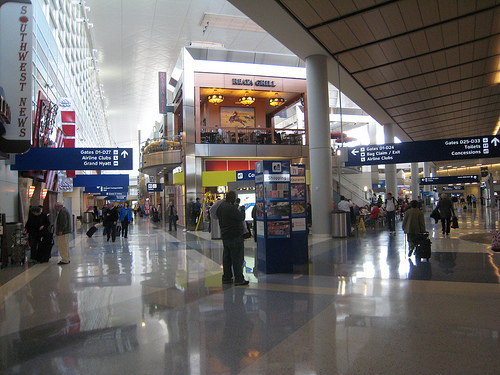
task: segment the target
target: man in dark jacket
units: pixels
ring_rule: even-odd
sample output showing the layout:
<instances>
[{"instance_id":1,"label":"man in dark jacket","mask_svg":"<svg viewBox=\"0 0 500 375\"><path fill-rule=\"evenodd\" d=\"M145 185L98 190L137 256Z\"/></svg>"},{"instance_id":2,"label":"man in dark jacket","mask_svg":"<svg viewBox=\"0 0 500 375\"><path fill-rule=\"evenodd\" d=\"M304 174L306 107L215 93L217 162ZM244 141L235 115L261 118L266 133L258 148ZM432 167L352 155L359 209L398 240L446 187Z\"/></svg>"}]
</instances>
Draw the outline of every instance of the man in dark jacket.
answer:
<instances>
[{"instance_id":1,"label":"man in dark jacket","mask_svg":"<svg viewBox=\"0 0 500 375\"><path fill-rule=\"evenodd\" d=\"M55 227L55 231L57 235L58 241L58 249L62 260L58 262L58 265L70 264L69 244L69 238L71 231L71 216L68 210L64 206L63 202L58 202L54 205L57 212L57 215Z\"/></svg>"},{"instance_id":2,"label":"man in dark jacket","mask_svg":"<svg viewBox=\"0 0 500 375\"><path fill-rule=\"evenodd\" d=\"M449 235L450 233L451 220L452 216L456 216L453 208L453 204L450 198L449 198L443 193L438 203L436 208L438 209L441 219L442 225L442 231L443 235Z\"/></svg>"},{"instance_id":3,"label":"man in dark jacket","mask_svg":"<svg viewBox=\"0 0 500 375\"><path fill-rule=\"evenodd\" d=\"M110 203L108 203L108 206L107 210L103 211L103 224L106 228L107 240L108 242L111 236L113 242L115 242L116 236L116 226L119 216L117 208L115 207Z\"/></svg>"},{"instance_id":4,"label":"man in dark jacket","mask_svg":"<svg viewBox=\"0 0 500 375\"><path fill-rule=\"evenodd\" d=\"M201 212L202 206L200 202L200 198L196 198L196 200L194 204L193 205L193 215L192 219L194 224L197 224L199 217Z\"/></svg>"},{"instance_id":5,"label":"man in dark jacket","mask_svg":"<svg viewBox=\"0 0 500 375\"><path fill-rule=\"evenodd\" d=\"M221 237L223 241L223 270L222 283L229 284L233 282L233 273L234 275L234 285L248 285L248 281L244 279L243 273L244 255L244 240L242 234L242 223L245 218L245 214L234 205L237 194L233 191L227 193L225 200L220 205L217 210L217 214L221 231Z\"/></svg>"},{"instance_id":6,"label":"man in dark jacket","mask_svg":"<svg viewBox=\"0 0 500 375\"><path fill-rule=\"evenodd\" d=\"M25 226L25 233L28 233L29 237L29 243L31 250L31 259L35 261L40 261L41 258L38 252L39 243L43 233L49 231L50 222L48 216L44 213L43 213L41 208L37 206L30 208L29 217Z\"/></svg>"}]
</instances>

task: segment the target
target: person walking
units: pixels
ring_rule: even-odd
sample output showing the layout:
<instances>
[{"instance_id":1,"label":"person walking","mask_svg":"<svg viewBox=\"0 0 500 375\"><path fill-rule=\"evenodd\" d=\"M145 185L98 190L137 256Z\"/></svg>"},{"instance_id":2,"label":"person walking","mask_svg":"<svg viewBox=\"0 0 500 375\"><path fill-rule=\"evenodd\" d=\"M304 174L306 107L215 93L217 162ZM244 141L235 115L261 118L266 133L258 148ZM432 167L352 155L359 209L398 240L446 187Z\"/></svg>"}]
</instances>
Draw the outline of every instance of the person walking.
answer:
<instances>
[{"instance_id":1,"label":"person walking","mask_svg":"<svg viewBox=\"0 0 500 375\"><path fill-rule=\"evenodd\" d=\"M455 212L453 208L453 204L450 198L448 198L444 192L441 196L436 208L438 209L441 219L442 227L442 231L443 235L450 235L451 220L452 216L455 216Z\"/></svg>"},{"instance_id":2,"label":"person walking","mask_svg":"<svg viewBox=\"0 0 500 375\"><path fill-rule=\"evenodd\" d=\"M193 224L195 224L196 225L199 219L202 207L200 202L200 198L196 198L196 200L194 204L193 205L193 210L192 214L193 218Z\"/></svg>"},{"instance_id":3,"label":"person walking","mask_svg":"<svg viewBox=\"0 0 500 375\"><path fill-rule=\"evenodd\" d=\"M349 236L351 235L351 231L352 217L351 219L352 212L351 214L352 203L347 200L343 195L339 198L341 199L337 206L338 210L346 212L347 233L348 237Z\"/></svg>"},{"instance_id":4,"label":"person walking","mask_svg":"<svg viewBox=\"0 0 500 375\"><path fill-rule=\"evenodd\" d=\"M129 223L133 221L132 214L130 207L128 202L125 202L123 206L120 210L119 217L119 219L121 223L122 231L121 233L122 237L127 238L128 233L128 229Z\"/></svg>"},{"instance_id":5,"label":"person walking","mask_svg":"<svg viewBox=\"0 0 500 375\"><path fill-rule=\"evenodd\" d=\"M43 213L41 208L37 206L30 208L29 218L26 223L24 233L28 233L28 240L31 251L31 260L40 262L42 258L38 252L39 243L42 237L43 233L48 231L50 224L48 217L45 213Z\"/></svg>"},{"instance_id":6,"label":"person walking","mask_svg":"<svg viewBox=\"0 0 500 375\"><path fill-rule=\"evenodd\" d=\"M395 223L395 215L397 208L397 203L395 199L392 195L392 193L387 193L387 198L385 202L386 217L387 221L388 228L390 232L391 236L396 234Z\"/></svg>"},{"instance_id":7,"label":"person walking","mask_svg":"<svg viewBox=\"0 0 500 375\"><path fill-rule=\"evenodd\" d=\"M168 206L167 210L169 221L169 231L172 231L172 224L174 224L174 228L176 232L177 230L177 219L178 221L177 211L173 203L174 202L169 202L169 206Z\"/></svg>"},{"instance_id":8,"label":"person walking","mask_svg":"<svg viewBox=\"0 0 500 375\"><path fill-rule=\"evenodd\" d=\"M244 242L242 230L242 224L246 215L235 206L236 194L233 190L226 194L225 200L221 202L217 210L217 214L221 231L221 236L223 243L223 269L222 284L228 284L233 283L233 274L234 276L234 285L249 285L248 281L244 279L243 273L244 255Z\"/></svg>"},{"instance_id":9,"label":"person walking","mask_svg":"<svg viewBox=\"0 0 500 375\"><path fill-rule=\"evenodd\" d=\"M107 210L103 213L104 217L103 219L103 223L106 229L107 240L109 243L110 235L112 239L112 242L115 242L116 236L116 225L118 221L119 217L119 214L117 209L112 203L108 203L108 205Z\"/></svg>"},{"instance_id":10,"label":"person walking","mask_svg":"<svg viewBox=\"0 0 500 375\"><path fill-rule=\"evenodd\" d=\"M410 203L410 208L405 213L403 221L403 230L407 236L407 240L409 244L409 252L408 256L411 256L415 247L414 241L417 236L422 233L426 232L424 213L418 208L419 204L418 200L412 200Z\"/></svg>"},{"instance_id":11,"label":"person walking","mask_svg":"<svg viewBox=\"0 0 500 375\"><path fill-rule=\"evenodd\" d=\"M69 212L64 206L63 202L55 202L55 208L57 212L56 223L55 231L57 236L58 241L58 248L61 259L58 263L58 265L70 264L69 244L69 238L71 231L71 217Z\"/></svg>"}]
</instances>

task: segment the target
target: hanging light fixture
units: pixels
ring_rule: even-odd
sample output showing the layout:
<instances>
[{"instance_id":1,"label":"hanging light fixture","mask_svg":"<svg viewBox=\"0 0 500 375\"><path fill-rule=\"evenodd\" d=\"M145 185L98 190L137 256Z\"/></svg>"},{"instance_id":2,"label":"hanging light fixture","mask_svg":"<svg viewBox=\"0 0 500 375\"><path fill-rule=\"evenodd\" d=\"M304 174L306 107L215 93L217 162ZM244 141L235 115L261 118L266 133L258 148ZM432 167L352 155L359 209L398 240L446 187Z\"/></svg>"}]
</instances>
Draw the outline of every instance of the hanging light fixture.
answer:
<instances>
[{"instance_id":1,"label":"hanging light fixture","mask_svg":"<svg viewBox=\"0 0 500 375\"><path fill-rule=\"evenodd\" d=\"M218 94L216 93L208 96L208 101L213 104L217 104L216 105L220 103L224 100L224 98L222 94Z\"/></svg>"},{"instance_id":2,"label":"hanging light fixture","mask_svg":"<svg viewBox=\"0 0 500 375\"><path fill-rule=\"evenodd\" d=\"M284 98L276 97L277 98L273 98L269 99L269 104L274 107L281 106L284 102L285 101Z\"/></svg>"},{"instance_id":3,"label":"hanging light fixture","mask_svg":"<svg viewBox=\"0 0 500 375\"><path fill-rule=\"evenodd\" d=\"M244 96L239 98L239 103L244 105L247 106L253 104L255 100L255 98L248 95L246 95Z\"/></svg>"}]
</instances>

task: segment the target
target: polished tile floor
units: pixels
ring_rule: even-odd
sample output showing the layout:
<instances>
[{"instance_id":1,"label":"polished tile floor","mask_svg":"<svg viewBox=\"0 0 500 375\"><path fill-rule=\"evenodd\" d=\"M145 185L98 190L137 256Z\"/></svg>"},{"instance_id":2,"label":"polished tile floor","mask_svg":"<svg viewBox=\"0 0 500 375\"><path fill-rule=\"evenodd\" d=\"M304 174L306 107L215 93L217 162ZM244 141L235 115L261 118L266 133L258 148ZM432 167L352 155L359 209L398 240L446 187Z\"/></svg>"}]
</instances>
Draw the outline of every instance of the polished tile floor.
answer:
<instances>
[{"instance_id":1,"label":"polished tile floor","mask_svg":"<svg viewBox=\"0 0 500 375\"><path fill-rule=\"evenodd\" d=\"M211 240L208 232L167 232L164 226L150 223L149 219L137 219L127 238L108 243L99 232L89 239L84 234L86 228L79 228L71 242L71 265L57 266L57 255L47 264L38 264L28 268L8 267L0 271L0 374L7 374L413 374L500 374L500 254L492 252L488 244L463 240L464 236L489 232L500 227L499 213L495 210L477 208L459 213L460 229L452 230L451 237L442 237L439 225L427 222L432 238L433 255L429 263L407 257L400 222L397 234L391 237L385 229L371 229L346 239L332 239L309 236L310 266L305 274L257 275L253 273L255 242L246 239L245 271L250 287L221 286L221 241Z\"/></svg>"}]
</instances>

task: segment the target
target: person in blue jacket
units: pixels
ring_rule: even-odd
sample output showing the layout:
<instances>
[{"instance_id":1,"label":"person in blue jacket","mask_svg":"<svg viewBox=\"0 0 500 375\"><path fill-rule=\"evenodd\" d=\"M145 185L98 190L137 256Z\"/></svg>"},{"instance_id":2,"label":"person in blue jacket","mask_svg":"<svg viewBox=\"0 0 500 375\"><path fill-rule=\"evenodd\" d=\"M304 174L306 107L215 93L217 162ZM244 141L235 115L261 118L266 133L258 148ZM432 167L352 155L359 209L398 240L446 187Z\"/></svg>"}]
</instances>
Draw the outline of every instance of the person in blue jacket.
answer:
<instances>
[{"instance_id":1,"label":"person in blue jacket","mask_svg":"<svg viewBox=\"0 0 500 375\"><path fill-rule=\"evenodd\" d=\"M130 222L132 222L133 218L132 217L132 213L128 202L125 202L119 213L119 219L121 223L122 231L122 237L127 238L128 232L128 226Z\"/></svg>"}]
</instances>

